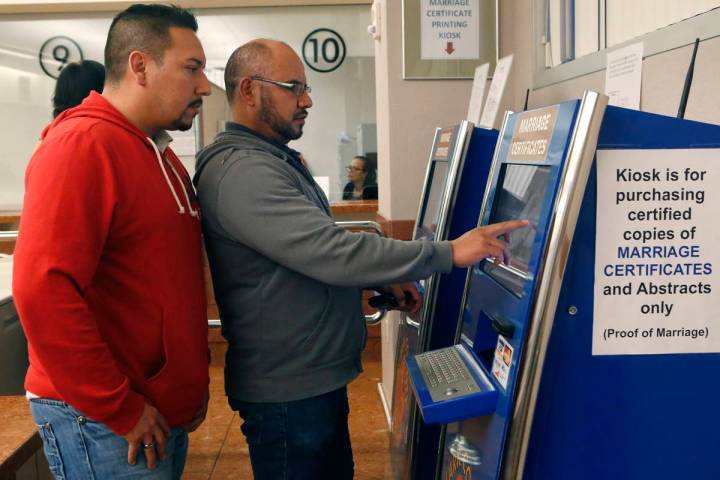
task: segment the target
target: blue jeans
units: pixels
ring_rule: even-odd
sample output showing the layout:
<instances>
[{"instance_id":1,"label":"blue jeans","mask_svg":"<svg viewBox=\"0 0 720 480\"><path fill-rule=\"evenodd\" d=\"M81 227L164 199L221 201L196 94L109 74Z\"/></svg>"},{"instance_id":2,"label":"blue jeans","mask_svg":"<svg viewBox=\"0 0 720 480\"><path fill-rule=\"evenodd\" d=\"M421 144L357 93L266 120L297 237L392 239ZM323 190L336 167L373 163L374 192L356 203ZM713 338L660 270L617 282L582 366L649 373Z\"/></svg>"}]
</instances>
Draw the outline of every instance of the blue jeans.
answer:
<instances>
[{"instance_id":1,"label":"blue jeans","mask_svg":"<svg viewBox=\"0 0 720 480\"><path fill-rule=\"evenodd\" d=\"M30 399L30 409L43 442L43 447L52 473L57 480L147 479L166 480L180 479L184 467L188 445L188 435L182 428L174 428L167 439L166 460L157 462L156 470L148 470L144 454L139 452L135 466L127 463L128 442L107 428L104 424L91 420L64 402L43 398Z\"/></svg>"},{"instance_id":2,"label":"blue jeans","mask_svg":"<svg viewBox=\"0 0 720 480\"><path fill-rule=\"evenodd\" d=\"M346 387L315 397L291 402L271 403L248 403L229 398L230 406L239 412L244 421L241 429L247 440L255 480L318 480L323 479L344 480L353 478L354 466L347 422L349 410Z\"/></svg>"}]
</instances>

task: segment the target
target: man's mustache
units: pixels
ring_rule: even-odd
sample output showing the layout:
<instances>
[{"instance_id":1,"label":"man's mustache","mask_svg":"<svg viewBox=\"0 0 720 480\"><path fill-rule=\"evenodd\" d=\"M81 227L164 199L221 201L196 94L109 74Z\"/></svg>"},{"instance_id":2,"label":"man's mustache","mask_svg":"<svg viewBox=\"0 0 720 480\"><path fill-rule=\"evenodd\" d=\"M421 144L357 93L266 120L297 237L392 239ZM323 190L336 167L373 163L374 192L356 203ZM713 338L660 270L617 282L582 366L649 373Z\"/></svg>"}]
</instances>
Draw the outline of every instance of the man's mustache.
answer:
<instances>
[{"instance_id":1,"label":"man's mustache","mask_svg":"<svg viewBox=\"0 0 720 480\"><path fill-rule=\"evenodd\" d=\"M202 99L198 99L193 101L188 104L188 108L199 108L202 106L203 102L203 100Z\"/></svg>"}]
</instances>

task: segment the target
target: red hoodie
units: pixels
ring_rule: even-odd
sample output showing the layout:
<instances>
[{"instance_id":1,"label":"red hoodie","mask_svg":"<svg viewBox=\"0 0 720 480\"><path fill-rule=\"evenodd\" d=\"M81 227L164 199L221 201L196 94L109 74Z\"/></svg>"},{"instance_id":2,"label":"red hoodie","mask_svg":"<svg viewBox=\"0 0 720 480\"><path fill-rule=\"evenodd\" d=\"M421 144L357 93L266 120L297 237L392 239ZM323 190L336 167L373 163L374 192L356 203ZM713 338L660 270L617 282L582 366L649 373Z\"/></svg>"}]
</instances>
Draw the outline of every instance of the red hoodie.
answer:
<instances>
[{"instance_id":1,"label":"red hoodie","mask_svg":"<svg viewBox=\"0 0 720 480\"><path fill-rule=\"evenodd\" d=\"M187 172L169 147L161 154L141 130L135 127L104 98L94 92L79 106L64 113L43 131L43 139L29 163L26 174L26 191L14 259L13 296L29 342L30 365L24 387L35 395L62 400L123 436L138 422L146 401L157 408L172 427L187 424L201 407L208 382L207 318L201 259L200 216Z\"/></svg>"}]
</instances>

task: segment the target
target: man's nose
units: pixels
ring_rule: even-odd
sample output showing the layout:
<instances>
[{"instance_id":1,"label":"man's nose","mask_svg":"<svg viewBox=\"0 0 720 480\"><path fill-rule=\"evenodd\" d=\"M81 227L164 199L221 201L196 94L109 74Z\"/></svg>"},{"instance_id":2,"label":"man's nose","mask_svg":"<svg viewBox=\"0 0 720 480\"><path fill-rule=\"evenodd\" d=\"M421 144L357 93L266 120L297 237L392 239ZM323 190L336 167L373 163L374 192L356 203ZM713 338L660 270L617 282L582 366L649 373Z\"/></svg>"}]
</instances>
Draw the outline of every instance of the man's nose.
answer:
<instances>
[{"instance_id":1,"label":"man's nose","mask_svg":"<svg viewBox=\"0 0 720 480\"><path fill-rule=\"evenodd\" d=\"M298 98L298 106L301 108L307 109L312 107L313 106L313 102L311 98L309 93L306 91L299 97Z\"/></svg>"},{"instance_id":2,"label":"man's nose","mask_svg":"<svg viewBox=\"0 0 720 480\"><path fill-rule=\"evenodd\" d=\"M199 84L196 88L196 94L203 96L209 96L211 93L211 84L204 71L202 71L200 80Z\"/></svg>"}]
</instances>

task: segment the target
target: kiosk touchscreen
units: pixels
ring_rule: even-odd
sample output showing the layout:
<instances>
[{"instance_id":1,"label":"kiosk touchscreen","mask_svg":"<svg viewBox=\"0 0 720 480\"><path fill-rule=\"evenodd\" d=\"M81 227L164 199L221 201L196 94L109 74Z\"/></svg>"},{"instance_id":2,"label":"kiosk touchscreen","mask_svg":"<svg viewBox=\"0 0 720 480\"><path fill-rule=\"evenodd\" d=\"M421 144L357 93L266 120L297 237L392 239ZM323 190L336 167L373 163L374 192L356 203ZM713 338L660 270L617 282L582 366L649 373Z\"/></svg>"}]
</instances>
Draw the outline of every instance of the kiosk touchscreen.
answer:
<instances>
[{"instance_id":1,"label":"kiosk touchscreen","mask_svg":"<svg viewBox=\"0 0 720 480\"><path fill-rule=\"evenodd\" d=\"M414 233L414 239L443 240L455 238L476 225L498 132L493 130L474 128L466 121L457 126L437 130L427 171L425 184ZM398 334L392 413L391 455L395 478L408 478L415 469L411 458L429 458L415 453L427 443L433 451L437 451L440 432L439 426L429 426L430 432L418 433L424 426L416 409L408 379L405 358L428 349L452 344L455 334L455 323L464 286L466 270L454 268L450 273L434 275L419 284L424 297L423 308L415 315L402 314ZM419 447L415 440L421 438L423 442ZM436 455L431 455L433 463Z\"/></svg>"},{"instance_id":2,"label":"kiosk touchscreen","mask_svg":"<svg viewBox=\"0 0 720 480\"><path fill-rule=\"evenodd\" d=\"M531 277L530 270L530 260L538 225L541 207L547 190L550 172L550 166L504 164L501 173L502 182L499 186L489 220L489 224L515 219L525 219L529 220L531 227L513 233L510 239L509 248L511 255L509 262L501 266L485 262L482 268L509 290L519 296L523 294L524 283Z\"/></svg>"}]
</instances>

